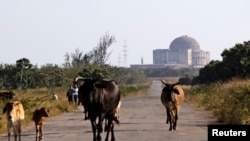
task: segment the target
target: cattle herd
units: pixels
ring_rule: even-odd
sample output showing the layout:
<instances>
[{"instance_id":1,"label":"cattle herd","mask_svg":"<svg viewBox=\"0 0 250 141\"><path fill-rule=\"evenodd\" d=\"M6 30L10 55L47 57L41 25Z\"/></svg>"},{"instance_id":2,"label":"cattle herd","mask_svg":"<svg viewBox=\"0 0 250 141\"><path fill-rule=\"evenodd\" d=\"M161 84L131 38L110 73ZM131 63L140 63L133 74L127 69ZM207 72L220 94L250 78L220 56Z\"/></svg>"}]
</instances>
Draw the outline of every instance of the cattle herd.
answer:
<instances>
[{"instance_id":1,"label":"cattle herd","mask_svg":"<svg viewBox=\"0 0 250 141\"><path fill-rule=\"evenodd\" d=\"M114 129L115 123L119 125L119 121L121 102L121 93L118 85L115 80L103 79L96 79L84 78L80 76L74 79L75 83L79 84L79 89L78 93L79 97L84 109L85 119L90 121L92 128L93 137L93 141L101 141L102 139L101 134L104 130L106 133L105 141L108 141L111 132L111 141L115 141ZM162 90L161 97L161 101L166 110L167 119L166 124L170 124L169 130L176 130L177 122L179 114L180 108L184 100L184 90L180 87L179 82L170 84L163 80L160 80L164 86ZM25 114L22 103L15 101L13 102L8 102L3 109L3 113L6 113L8 121L8 140L10 141L11 128L13 128L14 136L16 141L18 136L20 141L21 141L21 124ZM43 139L43 126L44 118L49 116L48 115L49 110L43 107L35 110L32 118L35 123L36 135L36 141L39 141ZM103 123L105 126L103 130Z\"/></svg>"}]
</instances>

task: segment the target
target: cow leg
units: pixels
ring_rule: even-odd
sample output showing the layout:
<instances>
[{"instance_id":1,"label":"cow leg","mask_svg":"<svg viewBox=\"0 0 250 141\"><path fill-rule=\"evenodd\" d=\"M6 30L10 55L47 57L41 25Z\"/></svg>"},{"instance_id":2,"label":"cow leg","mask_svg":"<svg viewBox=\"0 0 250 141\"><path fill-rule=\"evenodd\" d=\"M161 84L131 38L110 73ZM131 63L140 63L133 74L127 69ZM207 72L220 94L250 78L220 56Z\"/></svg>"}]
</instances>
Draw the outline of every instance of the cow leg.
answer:
<instances>
[{"instance_id":1,"label":"cow leg","mask_svg":"<svg viewBox=\"0 0 250 141\"><path fill-rule=\"evenodd\" d=\"M111 130L111 120L109 119L105 119L105 130L107 131L105 141L108 141L110 132ZM107 126L106 124L107 121Z\"/></svg>"},{"instance_id":2,"label":"cow leg","mask_svg":"<svg viewBox=\"0 0 250 141\"><path fill-rule=\"evenodd\" d=\"M17 141L17 135L15 135L14 138L15 141Z\"/></svg>"},{"instance_id":3,"label":"cow leg","mask_svg":"<svg viewBox=\"0 0 250 141\"><path fill-rule=\"evenodd\" d=\"M114 122L112 122L111 125L110 129L111 127L111 141L115 141L114 128Z\"/></svg>"},{"instance_id":4,"label":"cow leg","mask_svg":"<svg viewBox=\"0 0 250 141\"><path fill-rule=\"evenodd\" d=\"M115 141L114 128L114 123L112 123L111 132L112 134L111 141Z\"/></svg>"},{"instance_id":5,"label":"cow leg","mask_svg":"<svg viewBox=\"0 0 250 141\"><path fill-rule=\"evenodd\" d=\"M39 125L36 125L36 141L39 139Z\"/></svg>"},{"instance_id":6,"label":"cow leg","mask_svg":"<svg viewBox=\"0 0 250 141\"><path fill-rule=\"evenodd\" d=\"M166 124L168 124L170 115L169 114L168 110L166 108L167 119L166 120Z\"/></svg>"},{"instance_id":7,"label":"cow leg","mask_svg":"<svg viewBox=\"0 0 250 141\"><path fill-rule=\"evenodd\" d=\"M109 119L108 121L107 128L107 132L106 136L105 141L108 141L110 132L111 132L111 141L115 141L114 128L114 124L113 120Z\"/></svg>"},{"instance_id":8,"label":"cow leg","mask_svg":"<svg viewBox=\"0 0 250 141\"><path fill-rule=\"evenodd\" d=\"M85 120L88 120L89 119L88 114L88 110L87 112L86 108L84 108Z\"/></svg>"},{"instance_id":9,"label":"cow leg","mask_svg":"<svg viewBox=\"0 0 250 141\"><path fill-rule=\"evenodd\" d=\"M14 130L14 141L17 141L17 126L13 126L14 128L13 132Z\"/></svg>"},{"instance_id":10,"label":"cow leg","mask_svg":"<svg viewBox=\"0 0 250 141\"><path fill-rule=\"evenodd\" d=\"M96 134L97 126L95 122L95 120L94 122L91 118L91 123L93 135L93 141L97 141Z\"/></svg>"},{"instance_id":11,"label":"cow leg","mask_svg":"<svg viewBox=\"0 0 250 141\"><path fill-rule=\"evenodd\" d=\"M104 125L105 125L104 131L107 131L108 129L108 120L106 118L105 121Z\"/></svg>"},{"instance_id":12,"label":"cow leg","mask_svg":"<svg viewBox=\"0 0 250 141\"><path fill-rule=\"evenodd\" d=\"M97 141L101 141L101 132L102 132L100 129L97 130ZM99 127L100 128L100 127Z\"/></svg>"},{"instance_id":13,"label":"cow leg","mask_svg":"<svg viewBox=\"0 0 250 141\"><path fill-rule=\"evenodd\" d=\"M11 131L10 127L11 129L11 127L9 123L8 124L8 141L10 141Z\"/></svg>"},{"instance_id":14,"label":"cow leg","mask_svg":"<svg viewBox=\"0 0 250 141\"><path fill-rule=\"evenodd\" d=\"M105 115L106 116L105 114L101 114L99 117L98 122L98 130L101 132L103 132L103 122L105 119L105 123L106 125L106 121L105 117L106 119Z\"/></svg>"},{"instance_id":15,"label":"cow leg","mask_svg":"<svg viewBox=\"0 0 250 141\"><path fill-rule=\"evenodd\" d=\"M172 131L173 127L173 121L174 123L173 119L174 121L173 116L173 115L171 110L170 110L167 112L168 116L167 120L170 122L170 126L169 131Z\"/></svg>"},{"instance_id":16,"label":"cow leg","mask_svg":"<svg viewBox=\"0 0 250 141\"><path fill-rule=\"evenodd\" d=\"M173 123L171 119L170 122L170 126L169 131L172 131L173 125Z\"/></svg>"},{"instance_id":17,"label":"cow leg","mask_svg":"<svg viewBox=\"0 0 250 141\"><path fill-rule=\"evenodd\" d=\"M85 117L85 120L88 120L89 118L87 106L83 105Z\"/></svg>"},{"instance_id":18,"label":"cow leg","mask_svg":"<svg viewBox=\"0 0 250 141\"><path fill-rule=\"evenodd\" d=\"M97 134L97 140L100 141L101 141L101 133L103 132L102 123L103 122L99 121L98 125L97 129L98 127Z\"/></svg>"},{"instance_id":19,"label":"cow leg","mask_svg":"<svg viewBox=\"0 0 250 141\"><path fill-rule=\"evenodd\" d=\"M11 135L9 131L8 133L8 141L10 141L10 135Z\"/></svg>"},{"instance_id":20,"label":"cow leg","mask_svg":"<svg viewBox=\"0 0 250 141\"><path fill-rule=\"evenodd\" d=\"M21 141L21 127L22 121L19 121L18 127L17 130L18 130L17 133L18 131L19 141Z\"/></svg>"},{"instance_id":21,"label":"cow leg","mask_svg":"<svg viewBox=\"0 0 250 141\"><path fill-rule=\"evenodd\" d=\"M39 129L40 133L40 137L39 137L41 141L43 138L43 124L41 124Z\"/></svg>"},{"instance_id":22,"label":"cow leg","mask_svg":"<svg viewBox=\"0 0 250 141\"><path fill-rule=\"evenodd\" d=\"M18 131L17 133L18 128L16 124L15 126L13 125L14 136L14 140L17 141Z\"/></svg>"},{"instance_id":23,"label":"cow leg","mask_svg":"<svg viewBox=\"0 0 250 141\"><path fill-rule=\"evenodd\" d=\"M175 114L174 112L175 116L174 117L174 122L173 129L176 130L177 122L178 118L178 114L176 109L174 110Z\"/></svg>"},{"instance_id":24,"label":"cow leg","mask_svg":"<svg viewBox=\"0 0 250 141\"><path fill-rule=\"evenodd\" d=\"M176 118L173 124L173 129L176 130L177 128L176 129L177 124L177 120Z\"/></svg>"}]
</instances>

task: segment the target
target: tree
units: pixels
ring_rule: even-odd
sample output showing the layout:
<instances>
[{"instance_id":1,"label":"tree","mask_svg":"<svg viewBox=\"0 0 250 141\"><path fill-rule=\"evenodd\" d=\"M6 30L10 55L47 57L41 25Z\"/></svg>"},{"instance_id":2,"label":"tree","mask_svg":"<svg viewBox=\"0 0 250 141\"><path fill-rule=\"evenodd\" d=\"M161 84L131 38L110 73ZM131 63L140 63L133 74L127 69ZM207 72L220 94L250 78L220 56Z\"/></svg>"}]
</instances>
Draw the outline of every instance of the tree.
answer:
<instances>
[{"instance_id":1,"label":"tree","mask_svg":"<svg viewBox=\"0 0 250 141\"><path fill-rule=\"evenodd\" d=\"M47 90L53 89L53 88L62 86L64 78L64 73L63 73L61 68L60 68L56 65L51 64L47 64L45 65L40 68L39 75L40 75L42 80L43 80L44 85L49 89Z\"/></svg>"},{"instance_id":2,"label":"tree","mask_svg":"<svg viewBox=\"0 0 250 141\"><path fill-rule=\"evenodd\" d=\"M30 74L31 70L33 65L30 63L29 59L25 58L22 58L16 61L16 63L17 73L16 71L17 77L18 86L21 90L24 86L24 88L27 88L29 84L28 83L30 82L26 81L30 78L28 77L33 77Z\"/></svg>"},{"instance_id":3,"label":"tree","mask_svg":"<svg viewBox=\"0 0 250 141\"><path fill-rule=\"evenodd\" d=\"M227 81L235 77L243 78L247 78L250 77L250 49L250 41L246 42L241 43L243 44L237 44L233 47L229 49L225 49L221 54L221 55L223 59L220 63L220 61L213 61L213 60L203 68L200 71L199 76L193 79L192 83L194 84L201 83L199 84L206 83L213 83L217 81Z\"/></svg>"},{"instance_id":4,"label":"tree","mask_svg":"<svg viewBox=\"0 0 250 141\"><path fill-rule=\"evenodd\" d=\"M73 67L81 65L86 65L93 64L101 66L105 65L111 53L112 52L108 52L108 50L110 47L115 41L115 37L107 33L102 37L101 37L99 42L97 46L94 49L89 52L85 54L77 48L74 53L67 53L64 55L65 59L65 61L64 65L66 68Z\"/></svg>"},{"instance_id":5,"label":"tree","mask_svg":"<svg viewBox=\"0 0 250 141\"><path fill-rule=\"evenodd\" d=\"M110 35L107 33L101 38L100 39L100 40L96 48L94 48L94 50L90 53L91 55L89 56L93 56L94 60L94 64L101 65L105 65L111 53L112 52L108 52L109 47L115 42L115 37Z\"/></svg>"},{"instance_id":6,"label":"tree","mask_svg":"<svg viewBox=\"0 0 250 141\"><path fill-rule=\"evenodd\" d=\"M79 50L81 49L78 48L74 50L76 51L75 52L70 54L71 53L67 53L63 56L66 58L64 59L65 61L64 66L67 68L78 66L83 64L84 63L84 59L83 52Z\"/></svg>"},{"instance_id":7,"label":"tree","mask_svg":"<svg viewBox=\"0 0 250 141\"><path fill-rule=\"evenodd\" d=\"M232 76L231 77L237 76L240 77L248 77L250 76L249 71L250 73L250 41L246 42L242 43L244 44L236 44L235 47L229 49L225 49L222 53L221 55L223 59L223 61L231 71Z\"/></svg>"}]
</instances>

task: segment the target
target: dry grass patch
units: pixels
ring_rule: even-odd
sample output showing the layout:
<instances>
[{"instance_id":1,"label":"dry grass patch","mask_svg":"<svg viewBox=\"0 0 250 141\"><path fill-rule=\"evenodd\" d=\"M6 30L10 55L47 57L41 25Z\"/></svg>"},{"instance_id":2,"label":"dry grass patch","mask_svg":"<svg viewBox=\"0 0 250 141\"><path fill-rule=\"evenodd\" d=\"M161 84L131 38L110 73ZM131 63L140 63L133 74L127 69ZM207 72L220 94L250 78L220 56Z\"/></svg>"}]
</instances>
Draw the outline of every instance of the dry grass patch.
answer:
<instances>
[{"instance_id":1,"label":"dry grass patch","mask_svg":"<svg viewBox=\"0 0 250 141\"><path fill-rule=\"evenodd\" d=\"M19 94L16 90L16 95L13 101L16 100L21 101L24 107L25 113L25 119L23 123L23 128L31 124L33 124L32 117L34 111L38 108L44 107L48 109L50 109L49 116L54 116L62 114L62 113L71 111L77 109L77 106L73 105L70 105L67 100L66 94L66 90L61 89L59 88L53 91L58 95L58 99L57 101L53 100L52 93L45 89L47 88L40 88L42 89L37 89L25 90L20 93ZM6 115L1 114L0 117L0 134L8 132L7 131L7 124ZM0 109L3 109L4 106L7 101L0 101Z\"/></svg>"}]
</instances>

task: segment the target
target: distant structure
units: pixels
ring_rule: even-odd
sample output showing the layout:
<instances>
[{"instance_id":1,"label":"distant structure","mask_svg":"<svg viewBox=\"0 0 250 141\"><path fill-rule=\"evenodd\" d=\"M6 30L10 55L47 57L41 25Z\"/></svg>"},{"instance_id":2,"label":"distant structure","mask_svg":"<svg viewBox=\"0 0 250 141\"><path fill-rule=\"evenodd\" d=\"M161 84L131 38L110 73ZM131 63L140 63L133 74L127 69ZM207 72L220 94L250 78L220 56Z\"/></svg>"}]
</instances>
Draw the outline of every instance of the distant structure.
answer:
<instances>
[{"instance_id":1,"label":"distant structure","mask_svg":"<svg viewBox=\"0 0 250 141\"><path fill-rule=\"evenodd\" d=\"M141 65L143 65L143 57L141 57Z\"/></svg>"},{"instance_id":2,"label":"distant structure","mask_svg":"<svg viewBox=\"0 0 250 141\"><path fill-rule=\"evenodd\" d=\"M206 51L200 50L200 46L197 41L193 38L186 35L184 36L179 37L175 39L174 39L170 45L170 49L159 49L153 50L153 64L175 64L186 65L199 66L203 66L209 63L210 59L210 53Z\"/></svg>"},{"instance_id":3,"label":"distant structure","mask_svg":"<svg viewBox=\"0 0 250 141\"><path fill-rule=\"evenodd\" d=\"M169 49L157 49L153 50L153 64L143 65L131 65L132 68L163 68L167 66L172 66L177 68L184 67L203 67L209 63L210 61L210 52L201 50L200 47L199 43L193 38L186 35L178 37L171 42Z\"/></svg>"},{"instance_id":4,"label":"distant structure","mask_svg":"<svg viewBox=\"0 0 250 141\"><path fill-rule=\"evenodd\" d=\"M124 40L123 53L123 57L124 61L123 59L124 67L127 66L127 47L126 40Z\"/></svg>"}]
</instances>

